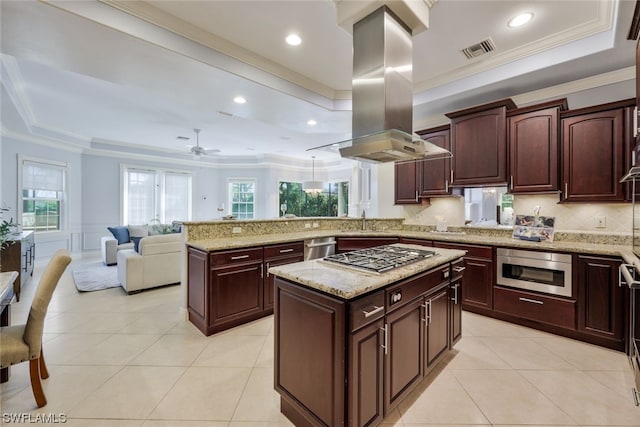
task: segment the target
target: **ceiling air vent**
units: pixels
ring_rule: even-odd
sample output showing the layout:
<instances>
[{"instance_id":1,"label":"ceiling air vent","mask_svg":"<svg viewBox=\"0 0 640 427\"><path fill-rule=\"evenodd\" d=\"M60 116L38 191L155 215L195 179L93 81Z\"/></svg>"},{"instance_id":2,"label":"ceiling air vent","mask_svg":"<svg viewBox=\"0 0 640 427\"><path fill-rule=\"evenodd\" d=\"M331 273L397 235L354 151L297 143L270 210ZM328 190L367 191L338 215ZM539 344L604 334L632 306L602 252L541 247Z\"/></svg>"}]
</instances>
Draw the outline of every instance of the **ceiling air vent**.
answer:
<instances>
[{"instance_id":1,"label":"ceiling air vent","mask_svg":"<svg viewBox=\"0 0 640 427\"><path fill-rule=\"evenodd\" d=\"M480 56L493 51L496 49L495 45L492 39L490 37L480 42L466 48L461 51L468 59L472 59L476 57Z\"/></svg>"}]
</instances>

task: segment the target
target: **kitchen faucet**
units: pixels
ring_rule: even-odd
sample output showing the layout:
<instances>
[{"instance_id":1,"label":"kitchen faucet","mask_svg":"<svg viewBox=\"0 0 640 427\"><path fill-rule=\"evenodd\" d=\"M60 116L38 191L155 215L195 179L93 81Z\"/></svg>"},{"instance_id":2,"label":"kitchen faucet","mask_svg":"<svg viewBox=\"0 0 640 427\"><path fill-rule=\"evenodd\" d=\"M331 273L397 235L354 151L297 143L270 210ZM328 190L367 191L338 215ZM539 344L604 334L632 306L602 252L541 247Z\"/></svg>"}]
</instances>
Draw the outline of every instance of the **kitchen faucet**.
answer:
<instances>
[{"instance_id":1,"label":"kitchen faucet","mask_svg":"<svg viewBox=\"0 0 640 427\"><path fill-rule=\"evenodd\" d=\"M365 210L363 209L361 217L362 219L362 229L363 231L366 230L366 217Z\"/></svg>"}]
</instances>

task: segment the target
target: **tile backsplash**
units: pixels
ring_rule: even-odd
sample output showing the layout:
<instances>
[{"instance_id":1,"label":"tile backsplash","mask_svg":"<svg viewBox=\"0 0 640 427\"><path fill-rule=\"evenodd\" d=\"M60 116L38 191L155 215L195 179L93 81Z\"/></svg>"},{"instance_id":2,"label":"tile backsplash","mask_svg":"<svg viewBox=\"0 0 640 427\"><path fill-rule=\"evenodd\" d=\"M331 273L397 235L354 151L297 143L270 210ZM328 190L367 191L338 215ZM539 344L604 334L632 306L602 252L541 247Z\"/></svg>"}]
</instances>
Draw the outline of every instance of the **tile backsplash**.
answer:
<instances>
[{"instance_id":1,"label":"tile backsplash","mask_svg":"<svg viewBox=\"0 0 640 427\"><path fill-rule=\"evenodd\" d=\"M558 204L559 196L555 194L542 195L514 195L514 214L533 214L535 206L540 206L540 215L556 217L556 231L587 231L591 233L626 234L631 234L632 226L632 208L630 203L580 203ZM448 226L463 226L465 221L464 212L464 198L449 197L445 198L431 198L431 206L408 206L404 207L405 224L413 224L434 225L443 220ZM602 228L596 227L597 217L604 217L606 227Z\"/></svg>"}]
</instances>

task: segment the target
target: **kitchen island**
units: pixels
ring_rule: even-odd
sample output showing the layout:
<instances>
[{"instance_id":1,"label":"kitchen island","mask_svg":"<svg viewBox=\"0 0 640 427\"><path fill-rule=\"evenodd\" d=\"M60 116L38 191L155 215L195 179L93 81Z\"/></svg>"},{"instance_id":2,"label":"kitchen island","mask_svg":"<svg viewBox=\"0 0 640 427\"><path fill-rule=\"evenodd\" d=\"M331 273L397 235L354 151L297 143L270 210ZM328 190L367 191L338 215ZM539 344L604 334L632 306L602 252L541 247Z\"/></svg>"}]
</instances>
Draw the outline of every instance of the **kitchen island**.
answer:
<instances>
[{"instance_id":1,"label":"kitchen island","mask_svg":"<svg viewBox=\"0 0 640 427\"><path fill-rule=\"evenodd\" d=\"M270 268L269 273L275 276L275 388L281 396L281 412L297 426L375 426L414 389L446 355L461 334L460 286L464 269L462 259L465 251L438 248L434 256L379 274L364 273L329 264L321 260L307 261ZM424 249L420 246L397 244L398 247Z\"/></svg>"}]
</instances>

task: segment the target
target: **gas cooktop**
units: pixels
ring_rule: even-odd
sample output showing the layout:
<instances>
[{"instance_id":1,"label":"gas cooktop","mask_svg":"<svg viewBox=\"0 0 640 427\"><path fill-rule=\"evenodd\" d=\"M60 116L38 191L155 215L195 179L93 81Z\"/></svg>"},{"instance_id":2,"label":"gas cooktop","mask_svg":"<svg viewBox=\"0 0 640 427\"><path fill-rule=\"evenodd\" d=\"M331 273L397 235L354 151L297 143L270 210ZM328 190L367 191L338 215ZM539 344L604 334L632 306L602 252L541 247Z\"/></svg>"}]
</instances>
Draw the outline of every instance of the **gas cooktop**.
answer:
<instances>
[{"instance_id":1,"label":"gas cooktop","mask_svg":"<svg viewBox=\"0 0 640 427\"><path fill-rule=\"evenodd\" d=\"M323 261L335 264L352 269L378 274L397 268L434 256L437 252L429 250L409 248L392 245L384 245L380 246L332 255L323 258Z\"/></svg>"}]
</instances>

